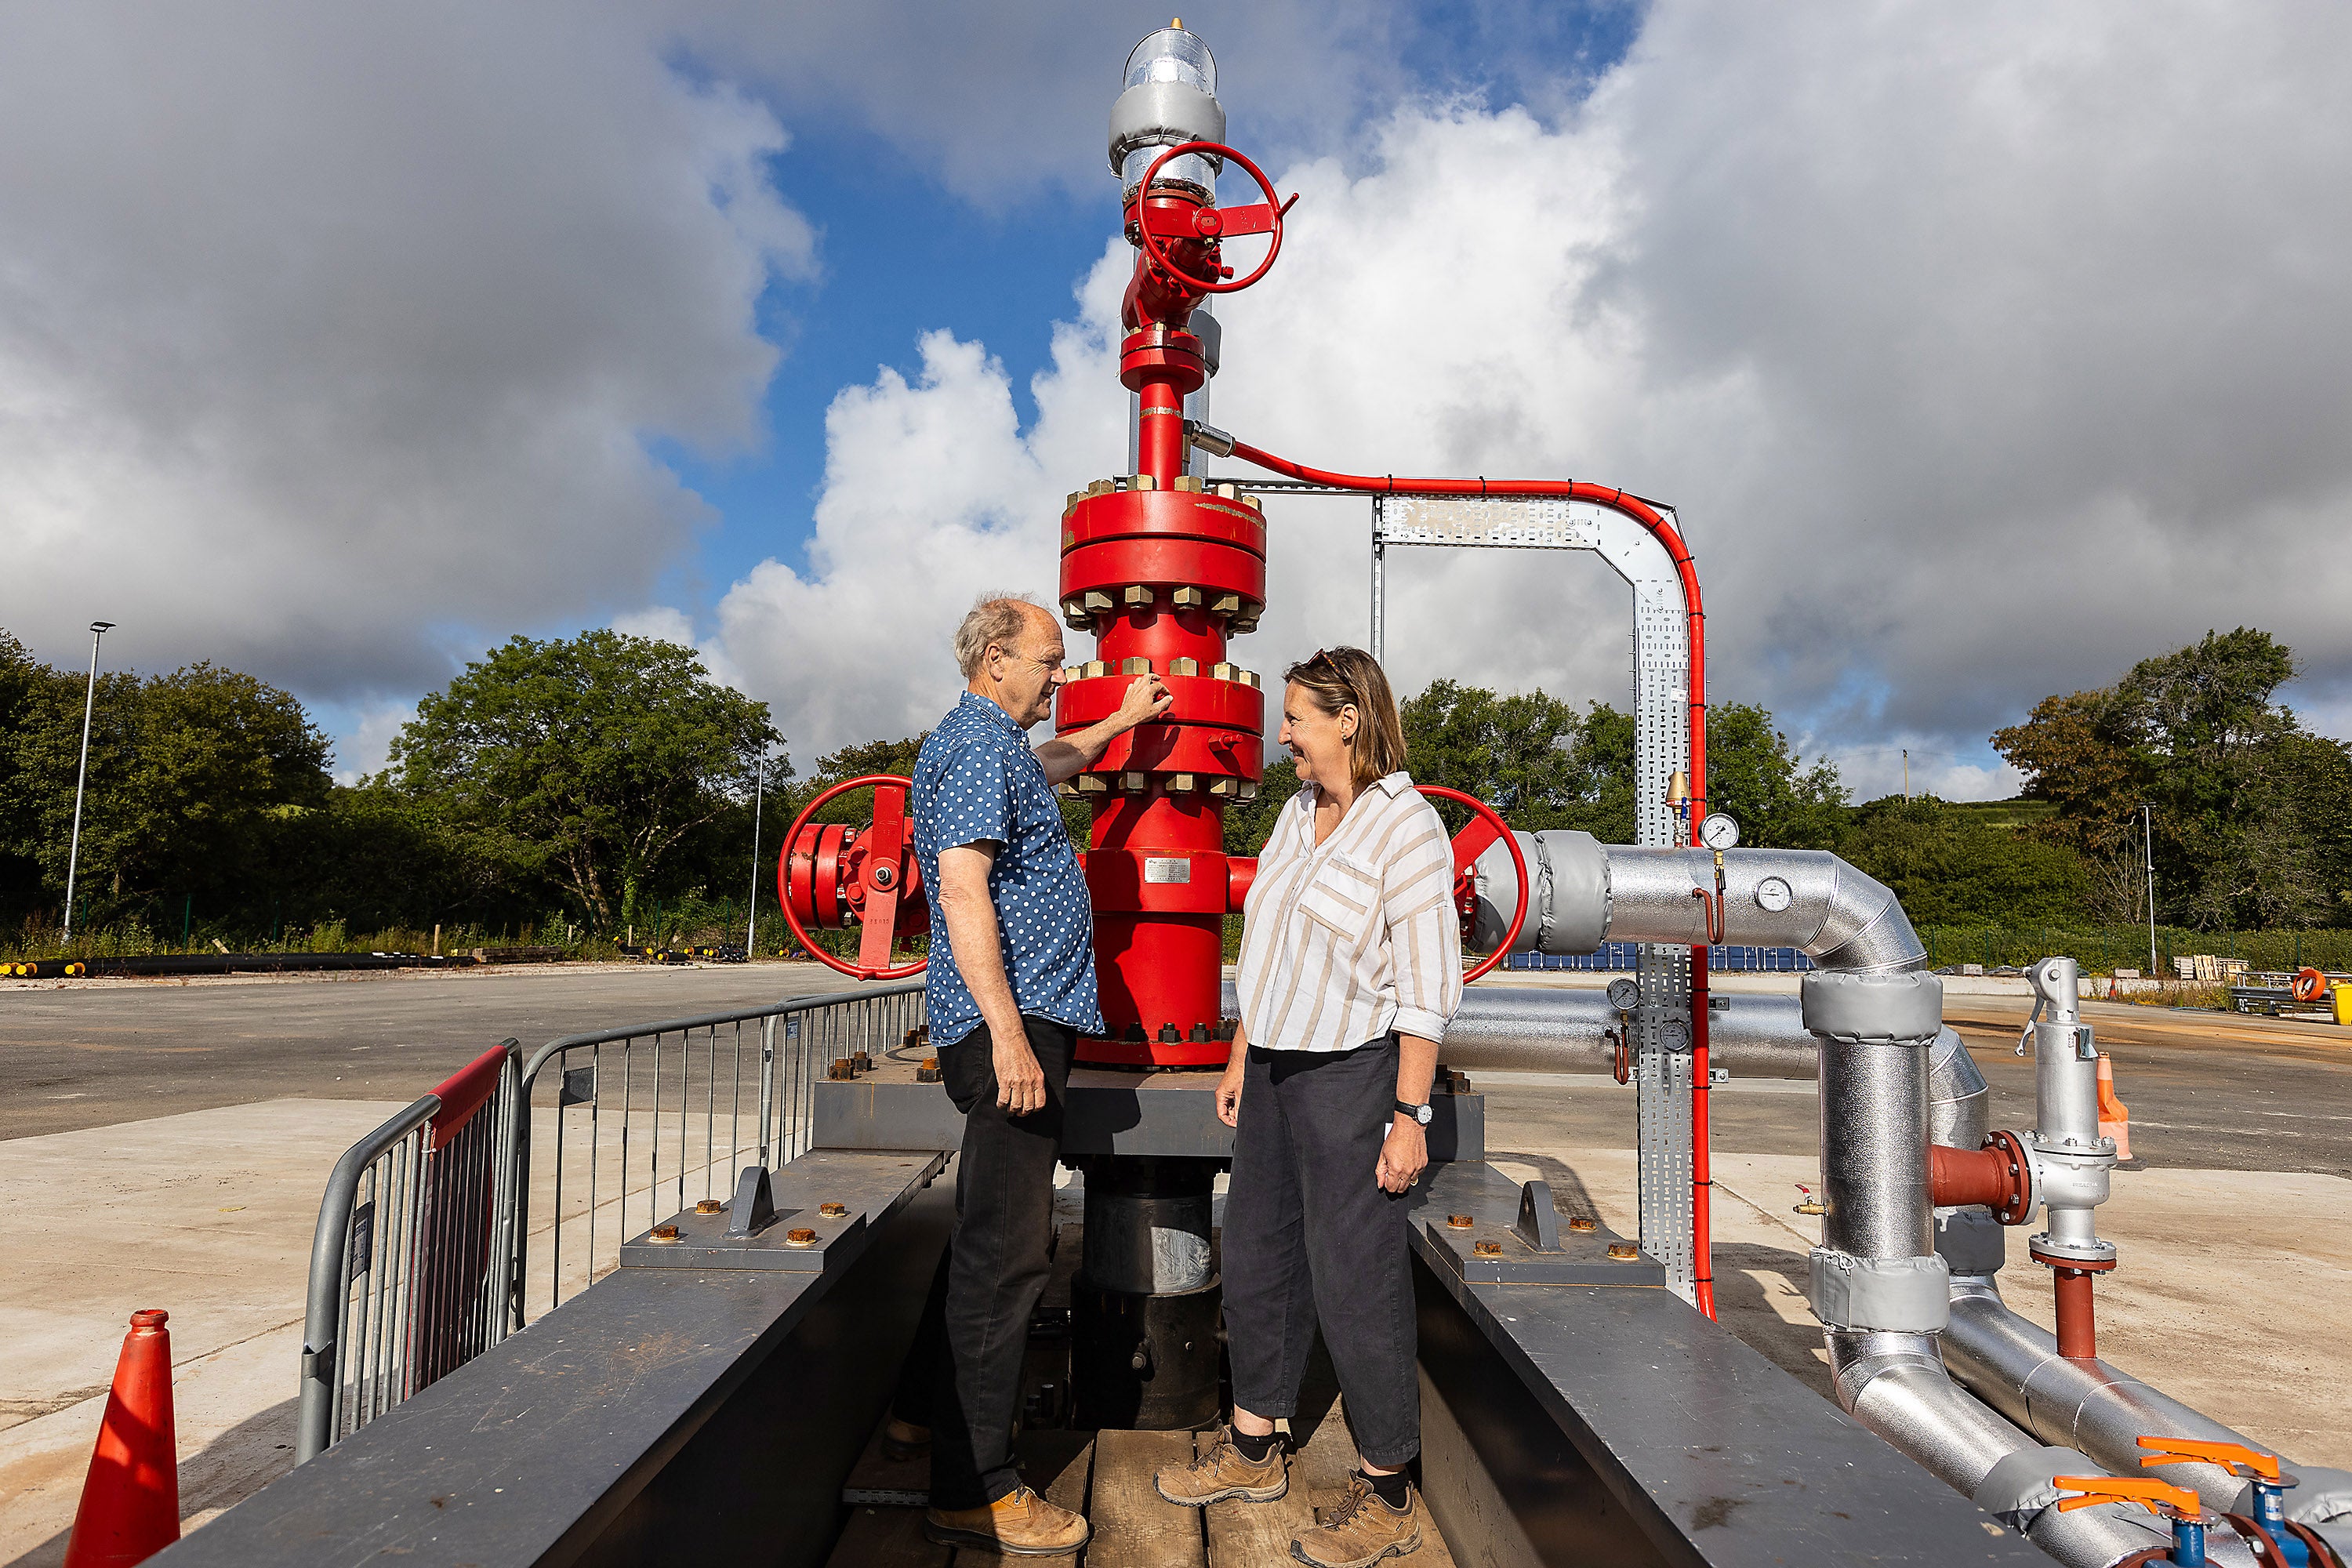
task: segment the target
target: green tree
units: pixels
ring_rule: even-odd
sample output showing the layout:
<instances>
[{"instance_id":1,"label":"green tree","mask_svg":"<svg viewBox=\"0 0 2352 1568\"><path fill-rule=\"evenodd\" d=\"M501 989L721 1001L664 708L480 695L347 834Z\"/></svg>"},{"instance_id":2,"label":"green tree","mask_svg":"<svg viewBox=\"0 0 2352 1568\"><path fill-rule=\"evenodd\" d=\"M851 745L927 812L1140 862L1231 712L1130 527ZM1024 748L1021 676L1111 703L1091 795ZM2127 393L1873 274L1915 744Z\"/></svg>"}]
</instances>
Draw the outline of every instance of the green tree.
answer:
<instances>
[{"instance_id":1,"label":"green tree","mask_svg":"<svg viewBox=\"0 0 2352 1568\"><path fill-rule=\"evenodd\" d=\"M392 748L391 763L402 789L446 801L452 823L502 845L517 860L538 866L594 923L608 928L635 918L639 899L666 891L674 852L696 831L724 815L751 787L758 762L781 740L763 705L712 680L691 647L599 629L568 640L511 639L424 700Z\"/></svg>"},{"instance_id":2,"label":"green tree","mask_svg":"<svg viewBox=\"0 0 2352 1568\"><path fill-rule=\"evenodd\" d=\"M1442 679L1401 706L1410 770L1416 782L1454 787L1486 801L1517 826L1528 829L1560 826L1559 818L1582 807L1589 781L1571 753L1581 726L1575 708L1541 691L1508 695Z\"/></svg>"},{"instance_id":3,"label":"green tree","mask_svg":"<svg viewBox=\"0 0 2352 1568\"><path fill-rule=\"evenodd\" d=\"M2038 831L2052 842L2081 850L2104 868L2100 885L2120 888L2137 861L2139 802L2152 805L2159 914L2200 929L2308 923L2345 913L2346 843L2352 838L2352 803L2341 788L2343 747L2306 732L2274 694L2295 671L2292 651L2265 632L2242 627L2138 663L2113 688L2045 699L2024 723L1995 732L1992 743L2028 776L2027 795L2053 802L2056 812Z\"/></svg>"},{"instance_id":4,"label":"green tree","mask_svg":"<svg viewBox=\"0 0 2352 1568\"><path fill-rule=\"evenodd\" d=\"M196 894L212 901L250 882L250 868L266 858L266 840L283 817L324 805L330 791L327 741L291 694L247 675L203 663L145 680L128 671L100 677L91 713L89 772L77 885L77 924L100 925L169 894ZM17 901L63 900L86 690L83 677L26 665L18 658L6 676L15 701L5 746L13 805L6 826L16 857L32 868L37 887L19 889Z\"/></svg>"},{"instance_id":5,"label":"green tree","mask_svg":"<svg viewBox=\"0 0 2352 1568\"><path fill-rule=\"evenodd\" d=\"M1906 801L1897 795L1858 806L1843 850L1853 865L1893 889L1914 925L1990 923L2069 923L2080 915L2089 878L2083 859L2073 849L1983 822L1978 814L1927 795Z\"/></svg>"},{"instance_id":6,"label":"green tree","mask_svg":"<svg viewBox=\"0 0 2352 1568\"><path fill-rule=\"evenodd\" d=\"M1765 708L1748 704L1725 704L1709 707L1706 721L1707 809L1727 814L1740 825L1742 843L1757 847L1834 849L1843 842L1848 821L1847 793L1833 763L1819 759L1807 768Z\"/></svg>"}]
</instances>

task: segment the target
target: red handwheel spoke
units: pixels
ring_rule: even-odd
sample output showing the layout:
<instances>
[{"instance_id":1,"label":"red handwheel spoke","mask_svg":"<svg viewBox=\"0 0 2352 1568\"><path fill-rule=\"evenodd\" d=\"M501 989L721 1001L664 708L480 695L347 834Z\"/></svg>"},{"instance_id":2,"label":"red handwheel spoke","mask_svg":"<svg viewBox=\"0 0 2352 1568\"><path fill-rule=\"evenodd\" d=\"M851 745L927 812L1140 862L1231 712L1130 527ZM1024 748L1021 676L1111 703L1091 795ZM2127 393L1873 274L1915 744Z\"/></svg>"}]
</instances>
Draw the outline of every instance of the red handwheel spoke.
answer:
<instances>
[{"instance_id":1,"label":"red handwheel spoke","mask_svg":"<svg viewBox=\"0 0 2352 1568\"><path fill-rule=\"evenodd\" d=\"M1507 932L1493 952L1465 974L1465 984L1489 973L1509 953L1521 931L1532 894L1524 854L1508 825L1488 805L1469 794L1445 786L1417 784L1421 795L1451 800L1470 808L1474 817L1451 842L1465 942L1469 940L1475 913L1475 865L1479 857L1498 839L1507 848L1516 869L1519 897Z\"/></svg>"},{"instance_id":2,"label":"red handwheel spoke","mask_svg":"<svg viewBox=\"0 0 2352 1568\"><path fill-rule=\"evenodd\" d=\"M857 979L893 980L911 977L926 969L927 958L894 966L889 961L899 939L929 930L929 911L910 850L906 811L911 781L898 775L877 774L851 779L824 790L803 808L786 833L778 873L779 895L788 924L804 949L825 965ZM874 821L864 828L810 824L814 814L836 797L864 786L876 790ZM841 961L814 942L807 926L841 927L855 918L862 926L857 962Z\"/></svg>"}]
</instances>

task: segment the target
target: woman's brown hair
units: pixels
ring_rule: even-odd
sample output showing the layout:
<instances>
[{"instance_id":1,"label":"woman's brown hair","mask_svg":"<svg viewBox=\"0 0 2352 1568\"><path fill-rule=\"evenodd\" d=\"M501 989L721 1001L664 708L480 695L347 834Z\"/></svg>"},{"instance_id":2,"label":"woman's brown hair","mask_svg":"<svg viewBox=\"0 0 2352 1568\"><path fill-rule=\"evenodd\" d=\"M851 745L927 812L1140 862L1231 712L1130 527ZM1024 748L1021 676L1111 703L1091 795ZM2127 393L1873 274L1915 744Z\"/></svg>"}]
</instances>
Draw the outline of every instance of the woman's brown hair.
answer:
<instances>
[{"instance_id":1,"label":"woman's brown hair","mask_svg":"<svg viewBox=\"0 0 2352 1568\"><path fill-rule=\"evenodd\" d=\"M1360 723L1349 742L1351 782L1357 790L1406 766L1406 750L1399 710L1389 682L1379 663L1359 647L1340 647L1322 650L1284 670L1284 680L1299 686L1326 715L1338 716L1345 706L1355 706Z\"/></svg>"}]
</instances>

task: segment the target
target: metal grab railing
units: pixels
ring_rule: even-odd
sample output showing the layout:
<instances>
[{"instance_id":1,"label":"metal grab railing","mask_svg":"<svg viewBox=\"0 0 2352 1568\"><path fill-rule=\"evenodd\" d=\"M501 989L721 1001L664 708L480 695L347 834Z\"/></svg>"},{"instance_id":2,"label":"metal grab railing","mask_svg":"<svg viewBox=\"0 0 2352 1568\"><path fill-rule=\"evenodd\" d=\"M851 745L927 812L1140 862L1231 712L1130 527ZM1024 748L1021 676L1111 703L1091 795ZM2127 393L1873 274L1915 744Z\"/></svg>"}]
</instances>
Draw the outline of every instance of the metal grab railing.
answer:
<instances>
[{"instance_id":1,"label":"metal grab railing","mask_svg":"<svg viewBox=\"0 0 2352 1568\"><path fill-rule=\"evenodd\" d=\"M521 1070L520 1104L538 1110L514 1119L509 1265L515 1326L560 1304L616 1266L621 1241L703 1198L729 1196L743 1163L780 1166L808 1148L815 1084L833 1062L863 1051L877 1056L908 1050L925 1017L920 979L882 986L801 996L756 1009L707 1015L561 1037L535 1051ZM534 1207L543 1197L549 1218L533 1222Z\"/></svg>"},{"instance_id":2,"label":"metal grab railing","mask_svg":"<svg viewBox=\"0 0 2352 1568\"><path fill-rule=\"evenodd\" d=\"M796 997L761 1008L681 1018L562 1037L539 1048L523 1066L514 1039L495 1047L346 1152L329 1180L314 1239L301 1366L297 1463L306 1460L521 1327L535 1299L551 1310L616 1265L621 1241L701 1197L725 1195L741 1160L779 1166L808 1148L815 1080L837 1059L908 1050L925 1016L920 980L880 987ZM533 1188L547 1191L545 1290L531 1278ZM549 1151L534 1142L532 1100L547 1098L546 1116ZM567 1237L574 1268L565 1272Z\"/></svg>"},{"instance_id":3,"label":"metal grab railing","mask_svg":"<svg viewBox=\"0 0 2352 1568\"><path fill-rule=\"evenodd\" d=\"M329 1179L314 1236L299 1383L297 1462L303 1462L502 1338L512 1321L510 1276L506 1268L516 1212L510 1157L520 1110L517 1041L511 1038L491 1048L344 1152Z\"/></svg>"}]
</instances>

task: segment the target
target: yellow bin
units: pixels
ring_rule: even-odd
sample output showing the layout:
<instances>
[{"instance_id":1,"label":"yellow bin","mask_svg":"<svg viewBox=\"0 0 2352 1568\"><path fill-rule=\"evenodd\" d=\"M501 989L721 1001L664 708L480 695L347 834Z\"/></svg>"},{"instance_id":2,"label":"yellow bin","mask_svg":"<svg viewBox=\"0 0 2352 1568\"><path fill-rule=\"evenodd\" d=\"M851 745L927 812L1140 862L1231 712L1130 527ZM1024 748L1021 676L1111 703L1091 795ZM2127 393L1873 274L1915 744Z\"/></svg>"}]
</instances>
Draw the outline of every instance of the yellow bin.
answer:
<instances>
[{"instance_id":1,"label":"yellow bin","mask_svg":"<svg viewBox=\"0 0 2352 1568\"><path fill-rule=\"evenodd\" d=\"M2352 983L2338 982L2332 987L2335 1020L2340 1026L2352 1026Z\"/></svg>"}]
</instances>

